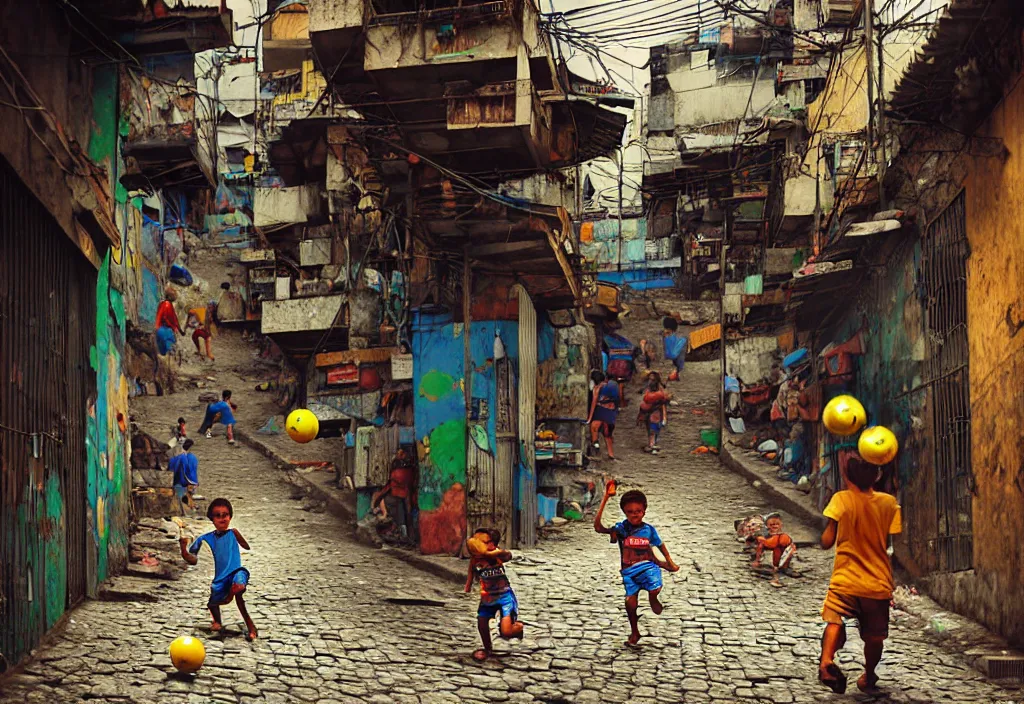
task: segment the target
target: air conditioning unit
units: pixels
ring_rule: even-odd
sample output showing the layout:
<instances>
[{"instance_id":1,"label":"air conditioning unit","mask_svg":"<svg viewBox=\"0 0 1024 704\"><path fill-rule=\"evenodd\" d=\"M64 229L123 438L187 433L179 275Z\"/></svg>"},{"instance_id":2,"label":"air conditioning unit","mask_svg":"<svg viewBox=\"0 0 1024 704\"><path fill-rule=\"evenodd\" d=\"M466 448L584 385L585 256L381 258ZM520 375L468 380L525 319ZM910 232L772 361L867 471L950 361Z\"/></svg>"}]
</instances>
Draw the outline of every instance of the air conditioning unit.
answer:
<instances>
[{"instance_id":1,"label":"air conditioning unit","mask_svg":"<svg viewBox=\"0 0 1024 704\"><path fill-rule=\"evenodd\" d=\"M855 0L822 0L822 13L825 25L848 25L853 21L856 3Z\"/></svg>"}]
</instances>

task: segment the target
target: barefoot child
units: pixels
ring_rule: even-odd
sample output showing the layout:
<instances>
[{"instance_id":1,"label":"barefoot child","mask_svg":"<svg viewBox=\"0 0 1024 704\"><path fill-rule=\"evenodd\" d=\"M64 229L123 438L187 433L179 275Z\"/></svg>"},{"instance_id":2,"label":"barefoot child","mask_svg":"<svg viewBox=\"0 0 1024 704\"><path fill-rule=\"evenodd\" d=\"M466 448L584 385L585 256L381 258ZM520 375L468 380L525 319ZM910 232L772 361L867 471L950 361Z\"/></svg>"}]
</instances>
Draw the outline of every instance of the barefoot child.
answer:
<instances>
[{"instance_id":1,"label":"barefoot child","mask_svg":"<svg viewBox=\"0 0 1024 704\"><path fill-rule=\"evenodd\" d=\"M478 528L467 543L472 556L464 592L469 593L475 579L479 579L481 600L478 609L478 627L483 647L473 653L474 660L484 661L493 652L490 631L490 621L500 613L499 632L503 639L523 638L523 624L518 621L518 602L505 572L504 563L512 559L511 552L497 548L501 535L498 530Z\"/></svg>"},{"instance_id":2,"label":"barefoot child","mask_svg":"<svg viewBox=\"0 0 1024 704\"><path fill-rule=\"evenodd\" d=\"M212 616L211 631L217 632L223 629L220 608L235 599L240 613L248 630L247 639L251 641L258 637L257 630L245 606L243 595L247 588L250 573L241 563L240 547L249 550L249 545L237 529L229 528L234 509L226 498L216 498L208 506L207 517L213 522L215 530L198 537L189 547L185 537L179 537L182 558L190 565L198 564L198 554L204 542L209 546L214 558L215 575L211 587L211 594L207 605Z\"/></svg>"},{"instance_id":3,"label":"barefoot child","mask_svg":"<svg viewBox=\"0 0 1024 704\"><path fill-rule=\"evenodd\" d=\"M821 538L821 546L826 549L836 546L833 573L822 610L822 618L827 623L822 640L822 650L819 665L819 681L837 693L845 693L847 678L835 663L835 654L846 642L845 618L856 618L864 645L865 671L857 681L858 688L865 693L874 690L878 680L875 670L880 660L888 630L889 607L893 592L892 568L887 550L889 535L901 532L901 511L894 496L874 491L872 487L879 477L880 469L855 456L848 461L846 474L848 488L835 494L823 513L830 521Z\"/></svg>"},{"instance_id":4,"label":"barefoot child","mask_svg":"<svg viewBox=\"0 0 1024 704\"><path fill-rule=\"evenodd\" d=\"M796 546L789 535L784 532L782 518L777 514L770 514L765 521L769 536L756 536L757 544L751 566L756 569L760 567L763 553L766 549L772 552L772 575L771 586L778 588L783 586L779 578L780 571L787 569L796 551Z\"/></svg>"},{"instance_id":5,"label":"barefoot child","mask_svg":"<svg viewBox=\"0 0 1024 704\"><path fill-rule=\"evenodd\" d=\"M664 610L658 596L662 588L661 568L675 573L680 569L674 562L654 527L643 521L647 507L647 497L640 491L628 491L621 497L620 506L627 518L608 529L602 522L603 512L609 498L615 494L616 488L612 480L606 486L605 494L594 520L594 528L598 533L610 535L611 542L618 543L621 557L621 572L626 595L625 606L632 633L625 644L636 647L641 636L638 627L638 595L641 590L647 590L651 609L657 615ZM653 551L655 547L659 548L665 559L659 560Z\"/></svg>"}]
</instances>

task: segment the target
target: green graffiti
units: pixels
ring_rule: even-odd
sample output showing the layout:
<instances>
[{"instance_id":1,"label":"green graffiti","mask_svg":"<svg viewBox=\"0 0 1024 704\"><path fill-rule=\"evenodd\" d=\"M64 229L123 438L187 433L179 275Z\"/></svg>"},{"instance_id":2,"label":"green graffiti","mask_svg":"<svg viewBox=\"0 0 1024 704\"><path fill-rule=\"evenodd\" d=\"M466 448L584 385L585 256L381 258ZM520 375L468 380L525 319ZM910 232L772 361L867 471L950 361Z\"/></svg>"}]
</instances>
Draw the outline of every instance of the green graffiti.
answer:
<instances>
[{"instance_id":1,"label":"green graffiti","mask_svg":"<svg viewBox=\"0 0 1024 704\"><path fill-rule=\"evenodd\" d=\"M429 436L429 452L422 466L420 476L419 505L422 512L439 509L445 492L457 483L464 484L466 480L466 423L464 419L454 419L443 423L432 431Z\"/></svg>"},{"instance_id":2,"label":"green graffiti","mask_svg":"<svg viewBox=\"0 0 1024 704\"><path fill-rule=\"evenodd\" d=\"M89 410L86 441L88 474L87 479L88 515L96 553L96 571L91 577L94 586L108 577L111 566L115 567L127 558L129 484L126 463L126 439L119 426L116 415L120 412L126 414L121 353L125 341L123 296L110 287L110 256L108 252L98 274L96 293L96 344L90 351L90 360L96 375L96 395L94 404Z\"/></svg>"},{"instance_id":3,"label":"green graffiti","mask_svg":"<svg viewBox=\"0 0 1024 704\"><path fill-rule=\"evenodd\" d=\"M45 542L46 622L47 629L52 628L64 612L66 603L67 579L66 534L64 516L64 506L59 477L56 472L51 472L45 486L45 511L40 520L41 534Z\"/></svg>"},{"instance_id":4,"label":"green graffiti","mask_svg":"<svg viewBox=\"0 0 1024 704\"><path fill-rule=\"evenodd\" d=\"M117 110L118 70L116 66L95 68L93 72L92 123L89 136L88 155L95 163L102 164L114 158L118 128Z\"/></svg>"},{"instance_id":5,"label":"green graffiti","mask_svg":"<svg viewBox=\"0 0 1024 704\"><path fill-rule=\"evenodd\" d=\"M420 386L419 393L430 401L435 402L453 393L457 387L457 382L454 377L443 372L432 370L423 376Z\"/></svg>"}]
</instances>

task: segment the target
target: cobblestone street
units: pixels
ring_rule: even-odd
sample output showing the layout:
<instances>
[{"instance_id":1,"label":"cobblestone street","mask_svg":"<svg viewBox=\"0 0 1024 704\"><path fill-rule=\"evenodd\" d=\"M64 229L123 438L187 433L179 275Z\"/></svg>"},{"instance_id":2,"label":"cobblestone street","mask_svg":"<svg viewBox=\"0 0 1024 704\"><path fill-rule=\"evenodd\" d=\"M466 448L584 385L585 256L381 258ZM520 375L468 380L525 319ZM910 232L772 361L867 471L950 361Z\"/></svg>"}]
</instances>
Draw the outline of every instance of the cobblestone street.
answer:
<instances>
[{"instance_id":1,"label":"cobblestone street","mask_svg":"<svg viewBox=\"0 0 1024 704\"><path fill-rule=\"evenodd\" d=\"M582 702L813 702L845 700L907 702L1017 702L1024 697L986 682L959 655L929 641L918 620L897 611L880 671L886 695L838 697L817 685L815 663L821 629L818 613L829 573L830 555L813 547L800 550L800 566L807 574L776 590L751 574L732 534L733 519L765 507L757 491L709 457L689 455L702 421L687 410L694 397L713 398L715 377L684 374L687 402L670 418L660 457L642 455L640 429L632 428L635 402L620 416L619 461L611 469L627 487L644 487L651 501L647 519L657 527L682 570L665 578L665 612L658 618L641 606L642 649L623 648L627 627L617 566L617 549L582 523L526 552L510 571L527 627L524 643L499 644L500 656L480 665L469 657L478 642L475 624L476 595L463 595L457 585L420 572L376 550L347 540L339 520L327 514L305 511L272 462L244 446L229 447L222 437L197 440L202 495L228 497L235 505L234 523L253 547L243 560L253 573L247 602L262 636L253 645L242 639L242 624L234 605L225 608L226 636L213 638L204 606L213 564L207 551L180 581L154 584L155 603L88 601L18 675L2 684L1 702L135 701L142 702L440 702L451 701ZM195 634L207 644L207 663L194 680L174 675L166 650L171 640L182 634ZM186 393L153 400L151 424L169 423L194 396ZM853 634L842 661L850 675L859 674L860 640ZM405 599L424 600L431 606L395 603Z\"/></svg>"}]
</instances>

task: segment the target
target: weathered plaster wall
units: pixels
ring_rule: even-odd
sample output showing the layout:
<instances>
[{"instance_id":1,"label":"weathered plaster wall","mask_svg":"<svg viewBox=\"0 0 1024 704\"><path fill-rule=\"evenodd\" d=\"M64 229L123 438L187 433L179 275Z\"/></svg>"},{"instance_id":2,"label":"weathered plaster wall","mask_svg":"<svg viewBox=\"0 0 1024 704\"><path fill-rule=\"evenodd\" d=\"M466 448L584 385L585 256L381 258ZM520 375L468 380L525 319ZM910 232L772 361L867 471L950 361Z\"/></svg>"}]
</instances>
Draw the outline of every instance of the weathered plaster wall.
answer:
<instances>
[{"instance_id":1,"label":"weathered plaster wall","mask_svg":"<svg viewBox=\"0 0 1024 704\"><path fill-rule=\"evenodd\" d=\"M551 418L585 418L587 414L588 375L590 350L596 343L593 331L589 326L579 325L563 329L555 329L542 314L538 320L538 369L536 389L537 403L536 419Z\"/></svg>"},{"instance_id":2,"label":"weathered plaster wall","mask_svg":"<svg viewBox=\"0 0 1024 704\"><path fill-rule=\"evenodd\" d=\"M81 144L88 144L91 74L83 61L70 59L73 33L60 6L50 3L1 3L0 8L0 27L10 28L4 34L4 47L44 105L61 125L68 138L76 140ZM23 112L4 104L0 104L0 154L10 163L37 198L44 204L64 231L77 243L73 227L74 202L63 171L29 129ZM4 103L11 103L7 90L2 89ZM36 131L42 136L48 133L37 126ZM19 87L20 100L26 99ZM59 148L48 147L59 154Z\"/></svg>"},{"instance_id":3,"label":"weathered plaster wall","mask_svg":"<svg viewBox=\"0 0 1024 704\"><path fill-rule=\"evenodd\" d=\"M111 258L108 254L99 272L96 290L96 343L90 351L90 364L96 375L96 397L88 409L86 442L87 458L86 484L88 509L88 523L92 538L89 555L91 567L89 588L92 593L99 584L127 565L129 528L129 506L131 485L129 465L128 418L128 381L123 372L123 359L125 340L125 310L122 294L110 285Z\"/></svg>"},{"instance_id":4,"label":"weathered plaster wall","mask_svg":"<svg viewBox=\"0 0 1024 704\"><path fill-rule=\"evenodd\" d=\"M1009 154L1005 161L976 157L970 162L966 186L967 233L971 250L968 266L967 294L972 426L972 460L976 491L973 502L974 569L970 576L961 576L961 586L948 592L953 602L1020 645L1024 643L1024 543L1007 538L1007 521L1024 513L1024 406L1020 402L1020 381L1024 376L1024 235L1019 206L1024 186L1024 135L1019 127L1024 121L1024 87L1013 81L1014 88L978 135L1002 139Z\"/></svg>"},{"instance_id":5,"label":"weathered plaster wall","mask_svg":"<svg viewBox=\"0 0 1024 704\"><path fill-rule=\"evenodd\" d=\"M752 384L757 382L771 371L772 362L776 355L778 348L778 341L775 335L767 336L752 336L726 343L726 374L740 378L744 383Z\"/></svg>"}]
</instances>

